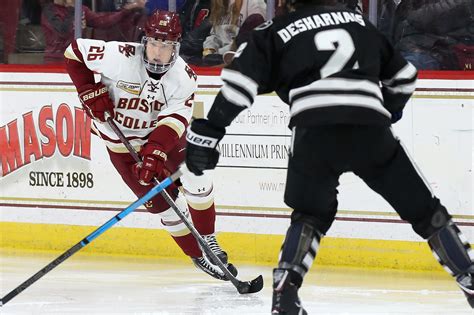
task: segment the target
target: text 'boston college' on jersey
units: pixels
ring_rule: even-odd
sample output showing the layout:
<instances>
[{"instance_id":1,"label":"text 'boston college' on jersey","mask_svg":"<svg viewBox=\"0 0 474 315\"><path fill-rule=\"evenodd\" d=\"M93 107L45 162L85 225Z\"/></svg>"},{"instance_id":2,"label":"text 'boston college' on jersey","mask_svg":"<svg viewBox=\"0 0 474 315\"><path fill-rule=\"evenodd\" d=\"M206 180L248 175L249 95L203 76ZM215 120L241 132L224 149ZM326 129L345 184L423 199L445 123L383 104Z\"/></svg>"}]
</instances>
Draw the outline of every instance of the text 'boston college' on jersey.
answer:
<instances>
[{"instance_id":1,"label":"text 'boston college' on jersey","mask_svg":"<svg viewBox=\"0 0 474 315\"><path fill-rule=\"evenodd\" d=\"M137 148L145 143L148 136L157 126L164 124L172 128L181 137L190 121L192 113L192 104L197 85L195 74L182 59L178 58L174 65L158 80L151 78L148 74L142 60L144 46L136 43L110 42L86 39L77 39L66 49L65 57L84 63L88 69L100 74L100 81L107 86L111 98L115 106L115 122L133 146ZM127 152L125 148L108 124L94 122L94 129L105 141L110 150L116 152Z\"/></svg>"},{"instance_id":2,"label":"text 'boston college' on jersey","mask_svg":"<svg viewBox=\"0 0 474 315\"><path fill-rule=\"evenodd\" d=\"M306 5L299 10L264 23L253 31L248 42L240 46L231 65L222 71L223 87L216 100L217 106L228 107L229 114L239 111L234 106L249 107L257 94L267 93L275 91L283 101L290 105L290 126L321 125L341 123L380 125L390 125L391 114L402 110L415 88L417 72L415 68L396 52L383 35L367 20L360 15L344 8Z\"/></svg>"}]
</instances>

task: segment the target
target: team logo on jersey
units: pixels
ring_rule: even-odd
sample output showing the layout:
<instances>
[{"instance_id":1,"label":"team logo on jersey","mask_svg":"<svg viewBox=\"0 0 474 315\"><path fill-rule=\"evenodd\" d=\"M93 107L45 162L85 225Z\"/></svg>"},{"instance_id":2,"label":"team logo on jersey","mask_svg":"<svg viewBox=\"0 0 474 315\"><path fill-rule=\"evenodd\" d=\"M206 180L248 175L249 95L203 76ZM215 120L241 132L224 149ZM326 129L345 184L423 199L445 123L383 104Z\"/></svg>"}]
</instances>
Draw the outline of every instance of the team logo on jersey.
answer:
<instances>
[{"instance_id":1,"label":"team logo on jersey","mask_svg":"<svg viewBox=\"0 0 474 315\"><path fill-rule=\"evenodd\" d=\"M140 83L132 83L119 80L116 85L116 87L127 92L128 93L135 95L139 95L141 91L141 87Z\"/></svg>"},{"instance_id":2,"label":"team logo on jersey","mask_svg":"<svg viewBox=\"0 0 474 315\"><path fill-rule=\"evenodd\" d=\"M120 45L118 46L119 52L123 54L127 57L129 57L135 55L135 46L127 44L123 45Z\"/></svg>"},{"instance_id":3,"label":"team logo on jersey","mask_svg":"<svg viewBox=\"0 0 474 315\"><path fill-rule=\"evenodd\" d=\"M153 203L150 199L150 201L148 201L143 205L147 208L152 208L153 207Z\"/></svg>"},{"instance_id":4,"label":"team logo on jersey","mask_svg":"<svg viewBox=\"0 0 474 315\"><path fill-rule=\"evenodd\" d=\"M185 66L185 70L189 77L191 80L191 78L195 80L196 82L197 80L197 76L193 70L187 65Z\"/></svg>"},{"instance_id":5,"label":"team logo on jersey","mask_svg":"<svg viewBox=\"0 0 474 315\"><path fill-rule=\"evenodd\" d=\"M159 83L154 84L154 83L150 81L149 83L148 81L148 88L149 88L148 92L155 93L156 93L156 92L159 88Z\"/></svg>"}]
</instances>

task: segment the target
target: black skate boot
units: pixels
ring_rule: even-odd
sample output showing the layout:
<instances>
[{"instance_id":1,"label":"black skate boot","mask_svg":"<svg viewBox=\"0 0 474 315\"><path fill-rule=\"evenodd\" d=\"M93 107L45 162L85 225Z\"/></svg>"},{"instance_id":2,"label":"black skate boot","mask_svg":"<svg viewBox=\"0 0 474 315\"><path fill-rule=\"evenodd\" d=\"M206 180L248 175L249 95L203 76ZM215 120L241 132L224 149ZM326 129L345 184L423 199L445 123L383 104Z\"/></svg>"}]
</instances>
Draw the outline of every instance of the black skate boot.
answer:
<instances>
[{"instance_id":1,"label":"black skate boot","mask_svg":"<svg viewBox=\"0 0 474 315\"><path fill-rule=\"evenodd\" d=\"M204 256L200 257L196 257L192 258L192 260L195 266L211 276L217 279L222 280L228 280L224 273L219 269L219 267L213 264Z\"/></svg>"},{"instance_id":2,"label":"black skate boot","mask_svg":"<svg viewBox=\"0 0 474 315\"><path fill-rule=\"evenodd\" d=\"M229 280L227 276L221 270L218 266L212 263L208 260L207 256L203 256L201 257L196 257L192 258L192 260L195 266L211 276L219 280L227 281ZM235 267L231 264L229 264L226 266L230 273L235 276L237 275L237 271Z\"/></svg>"},{"instance_id":3,"label":"black skate boot","mask_svg":"<svg viewBox=\"0 0 474 315\"><path fill-rule=\"evenodd\" d=\"M235 276L239 273L238 272L235 266L232 264L228 262L228 257L227 253L223 250L222 250L217 241L215 234L210 234L208 235L203 235L203 238L209 246L212 251L227 268L230 272L230 273ZM208 260L212 262L212 259L206 255L204 256L207 256ZM216 266L218 269L217 265Z\"/></svg>"},{"instance_id":4,"label":"black skate boot","mask_svg":"<svg viewBox=\"0 0 474 315\"><path fill-rule=\"evenodd\" d=\"M215 234L210 234L208 235L204 235L202 236L213 252L219 258L222 263L227 264L228 262L228 256L226 252L221 249L217 241Z\"/></svg>"},{"instance_id":5,"label":"black skate boot","mask_svg":"<svg viewBox=\"0 0 474 315\"><path fill-rule=\"evenodd\" d=\"M300 300L298 296L298 291L299 287L291 281L291 275L292 271L285 269L273 269L273 286L272 309L272 314L299 315L307 315L307 312L303 308L301 304Z\"/></svg>"},{"instance_id":6,"label":"black skate boot","mask_svg":"<svg viewBox=\"0 0 474 315\"><path fill-rule=\"evenodd\" d=\"M474 276L471 274L465 274L457 277L456 280L466 297L468 302L472 309L473 307L474 309Z\"/></svg>"}]
</instances>

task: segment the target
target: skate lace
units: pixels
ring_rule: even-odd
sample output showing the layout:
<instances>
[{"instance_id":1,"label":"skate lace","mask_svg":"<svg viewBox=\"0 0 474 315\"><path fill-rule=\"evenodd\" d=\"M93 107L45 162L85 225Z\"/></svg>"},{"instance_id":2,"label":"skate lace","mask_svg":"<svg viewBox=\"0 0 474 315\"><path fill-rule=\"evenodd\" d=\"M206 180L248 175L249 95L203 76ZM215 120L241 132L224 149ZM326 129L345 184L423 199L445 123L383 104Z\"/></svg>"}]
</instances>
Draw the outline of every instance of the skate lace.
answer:
<instances>
[{"instance_id":1,"label":"skate lace","mask_svg":"<svg viewBox=\"0 0 474 315\"><path fill-rule=\"evenodd\" d=\"M212 251L217 255L218 254L225 253L220 247L215 236L215 235L212 234L210 235L203 236L204 239L209 246Z\"/></svg>"}]
</instances>

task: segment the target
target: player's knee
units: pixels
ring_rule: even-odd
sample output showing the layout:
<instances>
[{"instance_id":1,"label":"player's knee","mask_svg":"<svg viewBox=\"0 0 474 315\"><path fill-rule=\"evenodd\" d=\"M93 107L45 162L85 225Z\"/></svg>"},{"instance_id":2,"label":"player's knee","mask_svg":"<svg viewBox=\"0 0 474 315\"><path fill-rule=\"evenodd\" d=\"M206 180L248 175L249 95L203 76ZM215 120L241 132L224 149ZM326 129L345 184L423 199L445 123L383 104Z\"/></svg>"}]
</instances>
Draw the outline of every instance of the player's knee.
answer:
<instances>
[{"instance_id":1,"label":"player's knee","mask_svg":"<svg viewBox=\"0 0 474 315\"><path fill-rule=\"evenodd\" d=\"M207 195L212 193L212 187L213 187L211 178L206 174L199 176L197 176L191 173L190 174L186 174L181 177L181 182L183 188L187 194L198 195Z\"/></svg>"},{"instance_id":2,"label":"player's knee","mask_svg":"<svg viewBox=\"0 0 474 315\"><path fill-rule=\"evenodd\" d=\"M214 195L212 182L208 176L204 175L200 176L195 176L193 175L182 178L183 190L185 196L188 203L193 209L198 210L206 210L213 204L214 200Z\"/></svg>"},{"instance_id":3,"label":"player's knee","mask_svg":"<svg viewBox=\"0 0 474 315\"><path fill-rule=\"evenodd\" d=\"M317 223L317 221L315 217L307 214L301 211L299 211L296 209L292 212L291 217L291 223L307 223L311 225L311 226L315 226Z\"/></svg>"},{"instance_id":4,"label":"player's knee","mask_svg":"<svg viewBox=\"0 0 474 315\"><path fill-rule=\"evenodd\" d=\"M299 211L296 208L291 215L291 220L292 224L303 224L301 223L307 224L313 227L319 234L324 235L328 231L334 220L334 216L330 215L329 217L319 216L306 213L308 212Z\"/></svg>"},{"instance_id":5,"label":"player's knee","mask_svg":"<svg viewBox=\"0 0 474 315\"><path fill-rule=\"evenodd\" d=\"M163 212L170 208L169 204L160 196L155 198L154 198L146 203L145 202L145 207L147 211L154 214L158 214Z\"/></svg>"},{"instance_id":6,"label":"player's knee","mask_svg":"<svg viewBox=\"0 0 474 315\"><path fill-rule=\"evenodd\" d=\"M436 205L433 212L430 215L426 216L417 222L410 222L412 225L415 232L425 239L427 239L436 233L437 231L446 226L451 219L452 218L449 214L444 206L440 204L439 200L435 199L434 201Z\"/></svg>"},{"instance_id":7,"label":"player's knee","mask_svg":"<svg viewBox=\"0 0 474 315\"><path fill-rule=\"evenodd\" d=\"M177 237L189 234L189 230L173 208L169 207L166 210L159 213L164 229L168 231L171 235ZM189 214L186 202L183 196L179 195L175 202L176 205L183 215L189 220Z\"/></svg>"},{"instance_id":8,"label":"player's knee","mask_svg":"<svg viewBox=\"0 0 474 315\"><path fill-rule=\"evenodd\" d=\"M144 204L144 205L148 212L155 214L161 213L169 208L170 208L170 206L166 200L160 195L153 197L150 201L149 201ZM172 188L166 189L166 190L170 197L177 200L179 192L178 188L173 183L170 187Z\"/></svg>"}]
</instances>

